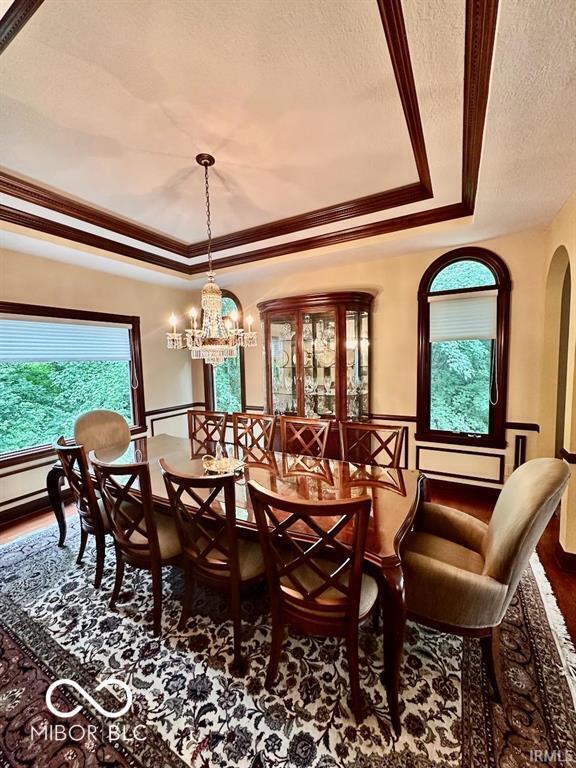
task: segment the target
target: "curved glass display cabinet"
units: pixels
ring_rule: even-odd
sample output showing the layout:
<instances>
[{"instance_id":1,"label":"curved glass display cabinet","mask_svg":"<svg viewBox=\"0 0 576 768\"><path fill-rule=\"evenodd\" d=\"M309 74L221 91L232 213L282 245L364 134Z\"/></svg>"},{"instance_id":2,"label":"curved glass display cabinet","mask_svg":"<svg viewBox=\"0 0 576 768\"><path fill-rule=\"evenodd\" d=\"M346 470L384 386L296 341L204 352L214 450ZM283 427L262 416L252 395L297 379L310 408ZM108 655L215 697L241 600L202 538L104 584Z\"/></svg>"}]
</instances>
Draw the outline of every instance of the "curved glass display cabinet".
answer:
<instances>
[{"instance_id":1,"label":"curved glass display cabinet","mask_svg":"<svg viewBox=\"0 0 576 768\"><path fill-rule=\"evenodd\" d=\"M257 304L265 334L267 411L274 414L291 414L310 418L329 417L339 420L360 420L368 418L370 413L370 340L372 295L364 292L334 292L274 299Z\"/></svg>"}]
</instances>

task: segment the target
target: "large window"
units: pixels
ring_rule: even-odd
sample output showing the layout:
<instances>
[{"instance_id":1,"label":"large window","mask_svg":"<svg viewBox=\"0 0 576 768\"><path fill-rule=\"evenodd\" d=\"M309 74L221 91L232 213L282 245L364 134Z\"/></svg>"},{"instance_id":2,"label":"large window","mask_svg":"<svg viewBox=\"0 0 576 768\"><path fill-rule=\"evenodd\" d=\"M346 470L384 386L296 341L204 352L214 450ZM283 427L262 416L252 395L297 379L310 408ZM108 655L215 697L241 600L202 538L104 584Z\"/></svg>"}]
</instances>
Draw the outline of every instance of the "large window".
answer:
<instances>
[{"instance_id":1,"label":"large window","mask_svg":"<svg viewBox=\"0 0 576 768\"><path fill-rule=\"evenodd\" d=\"M480 248L463 248L449 253L434 262L422 278L419 295L419 341L418 438L422 439L496 446L504 443L506 399L509 298L510 282L507 267L495 254Z\"/></svg>"},{"instance_id":2,"label":"large window","mask_svg":"<svg viewBox=\"0 0 576 768\"><path fill-rule=\"evenodd\" d=\"M207 407L212 410L226 412L240 412L245 409L244 382L244 350L241 348L236 356L226 359L224 363L214 367L210 365L204 364L204 376ZM238 322L241 323L241 305L237 298L230 292L223 290L222 311L223 317L230 317L235 311L238 315Z\"/></svg>"},{"instance_id":3,"label":"large window","mask_svg":"<svg viewBox=\"0 0 576 768\"><path fill-rule=\"evenodd\" d=\"M93 409L110 409L122 414L133 428L143 425L144 410L142 395L138 318L1 303L0 308L0 461L41 450L49 446L61 435L72 437L76 416Z\"/></svg>"}]
</instances>

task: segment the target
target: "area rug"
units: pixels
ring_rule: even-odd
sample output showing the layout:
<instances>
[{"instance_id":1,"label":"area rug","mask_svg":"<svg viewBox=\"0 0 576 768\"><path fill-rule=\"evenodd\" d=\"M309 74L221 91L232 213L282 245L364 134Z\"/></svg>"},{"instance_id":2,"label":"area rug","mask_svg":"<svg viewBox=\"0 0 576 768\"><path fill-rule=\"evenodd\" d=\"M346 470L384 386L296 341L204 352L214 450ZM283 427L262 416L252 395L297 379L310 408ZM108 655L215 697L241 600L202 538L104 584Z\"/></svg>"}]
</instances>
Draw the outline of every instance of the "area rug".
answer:
<instances>
[{"instance_id":1,"label":"area rug","mask_svg":"<svg viewBox=\"0 0 576 768\"><path fill-rule=\"evenodd\" d=\"M48 529L0 548L0 750L6 765L15 768L113 767L284 768L515 768L541 764L576 765L576 718L571 686L575 678L574 650L538 560L527 570L500 631L500 663L503 685L503 705L493 704L477 640L464 640L409 624L402 673L402 734L397 739L391 727L381 681L383 651L381 636L368 628L361 634L361 683L367 706L366 719L358 726L350 714L348 674L343 649L337 640L290 636L285 645L274 693L263 689L271 633L266 590L243 600L243 648L249 664L245 675L230 674L232 631L226 604L220 595L199 588L187 631L177 631L182 587L179 570L166 568L162 636L154 639L151 632L151 587L148 574L128 568L121 600L113 613L107 606L113 580L113 552L109 551L101 590L93 590L94 554L90 544L82 567L74 564L79 532L72 521L65 549L58 549L55 529ZM100 711L118 713L126 701L125 691L114 685L97 688L112 677L128 685L133 703L123 716L111 719ZM72 719L50 712L45 697L50 684L59 681L50 702L57 712L79 709Z\"/></svg>"}]
</instances>

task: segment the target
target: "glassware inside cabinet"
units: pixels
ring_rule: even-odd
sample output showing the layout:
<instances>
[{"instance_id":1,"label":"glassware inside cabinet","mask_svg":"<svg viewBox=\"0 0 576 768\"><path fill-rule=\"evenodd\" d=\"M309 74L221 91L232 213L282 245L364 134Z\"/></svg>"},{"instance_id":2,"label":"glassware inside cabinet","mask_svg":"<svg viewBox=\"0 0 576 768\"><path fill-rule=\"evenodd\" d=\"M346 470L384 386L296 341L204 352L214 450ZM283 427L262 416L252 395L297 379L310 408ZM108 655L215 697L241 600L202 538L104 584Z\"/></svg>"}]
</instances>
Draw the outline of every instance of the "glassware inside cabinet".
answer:
<instances>
[{"instance_id":1,"label":"glassware inside cabinet","mask_svg":"<svg viewBox=\"0 0 576 768\"><path fill-rule=\"evenodd\" d=\"M369 327L368 312L364 310L346 310L346 364L347 386L347 417L353 420L367 418L369 414Z\"/></svg>"},{"instance_id":2,"label":"glassware inside cabinet","mask_svg":"<svg viewBox=\"0 0 576 768\"><path fill-rule=\"evenodd\" d=\"M336 416L336 314L334 310L329 311L311 311L304 314L302 324L302 341L304 372L304 416L309 417Z\"/></svg>"},{"instance_id":3,"label":"glassware inside cabinet","mask_svg":"<svg viewBox=\"0 0 576 768\"><path fill-rule=\"evenodd\" d=\"M294 315L274 316L270 324L270 347L272 398L272 409L275 414L281 413L292 414L297 414L296 337L296 319Z\"/></svg>"}]
</instances>

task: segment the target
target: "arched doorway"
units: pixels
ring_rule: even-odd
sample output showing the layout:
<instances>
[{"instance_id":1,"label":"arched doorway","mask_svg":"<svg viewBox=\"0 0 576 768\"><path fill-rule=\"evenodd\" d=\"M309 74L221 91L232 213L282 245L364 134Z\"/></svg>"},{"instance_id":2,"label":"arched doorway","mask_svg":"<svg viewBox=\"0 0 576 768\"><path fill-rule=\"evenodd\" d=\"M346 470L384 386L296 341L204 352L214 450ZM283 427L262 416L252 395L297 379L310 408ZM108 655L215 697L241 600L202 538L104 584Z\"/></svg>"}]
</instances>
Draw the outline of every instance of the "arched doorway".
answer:
<instances>
[{"instance_id":1,"label":"arched doorway","mask_svg":"<svg viewBox=\"0 0 576 768\"><path fill-rule=\"evenodd\" d=\"M541 428L541 455L560 456L560 450L564 447L567 389L571 288L571 272L568 252L564 246L560 246L556 250L551 260L547 278L544 335L542 393L540 422Z\"/></svg>"}]
</instances>

